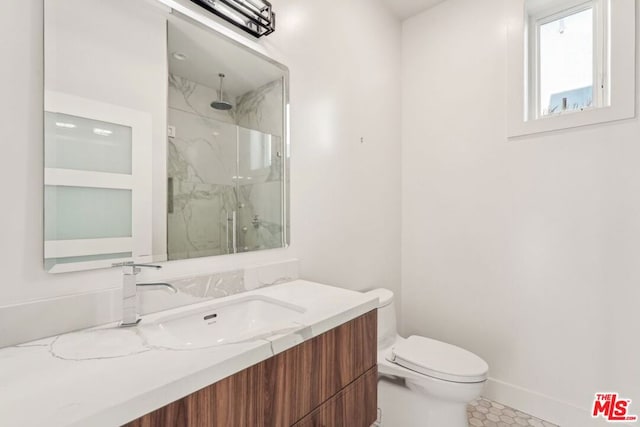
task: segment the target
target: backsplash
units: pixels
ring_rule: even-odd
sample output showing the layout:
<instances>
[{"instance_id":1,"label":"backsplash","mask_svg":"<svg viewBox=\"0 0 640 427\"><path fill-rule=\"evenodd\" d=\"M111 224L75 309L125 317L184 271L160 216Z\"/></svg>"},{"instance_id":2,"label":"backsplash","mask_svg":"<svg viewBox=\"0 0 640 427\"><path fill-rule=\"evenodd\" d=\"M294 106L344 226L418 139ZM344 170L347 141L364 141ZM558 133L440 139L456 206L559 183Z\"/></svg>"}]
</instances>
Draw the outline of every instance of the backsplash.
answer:
<instances>
[{"instance_id":1,"label":"backsplash","mask_svg":"<svg viewBox=\"0 0 640 427\"><path fill-rule=\"evenodd\" d=\"M244 282L244 270L233 271L203 276L198 276L190 278L180 279L171 282L179 291L188 295L198 298L210 299L219 298L247 291Z\"/></svg>"},{"instance_id":2,"label":"backsplash","mask_svg":"<svg viewBox=\"0 0 640 427\"><path fill-rule=\"evenodd\" d=\"M247 291L244 280L244 270L237 270L168 280L164 282L171 283L178 291L177 295L167 291L138 291L138 312L143 315L146 314L191 304L198 303L203 301L232 295Z\"/></svg>"},{"instance_id":3,"label":"backsplash","mask_svg":"<svg viewBox=\"0 0 640 427\"><path fill-rule=\"evenodd\" d=\"M0 307L0 348L77 330L119 321L121 317L122 301L122 291L120 287L101 291L43 300L8 306ZM188 275L171 278L156 277L152 280L144 280L140 277L139 282L168 282L178 289L177 294L159 290L138 290L138 310L141 315L196 303L249 291L255 289L297 279L299 278L298 260L291 259L270 263L258 264L227 271ZM43 321L33 321L39 318Z\"/></svg>"}]
</instances>

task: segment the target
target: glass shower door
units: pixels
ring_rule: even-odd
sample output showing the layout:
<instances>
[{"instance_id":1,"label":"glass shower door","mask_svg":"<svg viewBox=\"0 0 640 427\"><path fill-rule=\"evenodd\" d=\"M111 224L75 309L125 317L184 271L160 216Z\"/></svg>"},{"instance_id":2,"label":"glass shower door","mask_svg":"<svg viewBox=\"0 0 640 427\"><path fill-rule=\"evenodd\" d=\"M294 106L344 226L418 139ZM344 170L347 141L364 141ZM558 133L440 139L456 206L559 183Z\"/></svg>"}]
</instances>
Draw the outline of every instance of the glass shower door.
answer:
<instances>
[{"instance_id":1,"label":"glass shower door","mask_svg":"<svg viewBox=\"0 0 640 427\"><path fill-rule=\"evenodd\" d=\"M239 242L238 251L242 252L283 247L284 243L283 238L283 202L284 198L283 189L283 148L281 138L254 130L239 127L238 136L238 200L239 204L238 217L239 229L238 238Z\"/></svg>"},{"instance_id":2,"label":"glass shower door","mask_svg":"<svg viewBox=\"0 0 640 427\"><path fill-rule=\"evenodd\" d=\"M232 222L233 212L237 211L237 125L175 109L169 109L170 124L175 130L175 136L169 138L168 166L168 256L170 260L227 254L234 252L234 226Z\"/></svg>"},{"instance_id":3,"label":"glass shower door","mask_svg":"<svg viewBox=\"0 0 640 427\"><path fill-rule=\"evenodd\" d=\"M170 260L227 254L284 247L284 219L283 150L281 138L241 127L231 123L178 110L170 110L170 121L175 129L175 135L169 139L168 204L168 255Z\"/></svg>"}]
</instances>

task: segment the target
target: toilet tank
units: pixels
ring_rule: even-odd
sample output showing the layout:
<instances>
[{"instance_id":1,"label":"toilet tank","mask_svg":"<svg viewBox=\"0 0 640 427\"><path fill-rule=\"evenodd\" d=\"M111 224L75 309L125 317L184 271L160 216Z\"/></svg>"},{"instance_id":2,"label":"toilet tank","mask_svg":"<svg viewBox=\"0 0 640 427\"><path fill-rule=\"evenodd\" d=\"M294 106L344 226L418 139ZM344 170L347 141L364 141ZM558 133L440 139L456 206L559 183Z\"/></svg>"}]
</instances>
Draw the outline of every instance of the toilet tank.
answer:
<instances>
[{"instance_id":1,"label":"toilet tank","mask_svg":"<svg viewBox=\"0 0 640 427\"><path fill-rule=\"evenodd\" d=\"M396 315L394 305L394 296L393 292L387 289L381 288L367 292L366 294L379 299L378 310L378 349L386 348L392 345L395 341L397 336Z\"/></svg>"}]
</instances>

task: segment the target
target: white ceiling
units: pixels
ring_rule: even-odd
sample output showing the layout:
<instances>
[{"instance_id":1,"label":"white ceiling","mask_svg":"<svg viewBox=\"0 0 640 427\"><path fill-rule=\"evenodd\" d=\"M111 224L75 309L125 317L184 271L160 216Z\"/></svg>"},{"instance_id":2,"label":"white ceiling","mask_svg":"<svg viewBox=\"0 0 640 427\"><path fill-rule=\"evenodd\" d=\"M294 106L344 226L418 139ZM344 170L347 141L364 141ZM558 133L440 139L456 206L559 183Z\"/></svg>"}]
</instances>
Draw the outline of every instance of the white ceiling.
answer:
<instances>
[{"instance_id":1,"label":"white ceiling","mask_svg":"<svg viewBox=\"0 0 640 427\"><path fill-rule=\"evenodd\" d=\"M445 0L381 0L396 16L403 20L419 13L435 5L444 1Z\"/></svg>"},{"instance_id":2,"label":"white ceiling","mask_svg":"<svg viewBox=\"0 0 640 427\"><path fill-rule=\"evenodd\" d=\"M224 73L226 77L224 82L225 92L236 97L282 77L284 73L281 69L255 54L224 39L203 28L171 15L168 19L168 50L169 72L216 90L219 86L219 73ZM180 53L186 56L186 60L181 61L173 57L173 53Z\"/></svg>"}]
</instances>

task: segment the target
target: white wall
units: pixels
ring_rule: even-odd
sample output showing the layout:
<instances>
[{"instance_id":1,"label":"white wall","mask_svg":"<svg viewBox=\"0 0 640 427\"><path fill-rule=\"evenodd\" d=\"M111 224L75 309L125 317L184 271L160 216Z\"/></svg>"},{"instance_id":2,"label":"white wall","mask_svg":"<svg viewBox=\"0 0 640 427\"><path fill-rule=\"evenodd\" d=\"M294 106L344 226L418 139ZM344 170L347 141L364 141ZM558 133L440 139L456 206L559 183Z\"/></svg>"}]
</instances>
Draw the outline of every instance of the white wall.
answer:
<instances>
[{"instance_id":1,"label":"white wall","mask_svg":"<svg viewBox=\"0 0 640 427\"><path fill-rule=\"evenodd\" d=\"M292 204L292 242L301 260L301 276L358 290L384 286L399 292L400 234L400 24L377 1L365 0L273 0L277 16L277 31L266 39L265 45L284 56L291 72Z\"/></svg>"},{"instance_id":2,"label":"white wall","mask_svg":"<svg viewBox=\"0 0 640 427\"><path fill-rule=\"evenodd\" d=\"M366 0L343 1L275 0L274 7L278 13L278 31L263 42L268 49L278 53L291 70L292 140L292 247L285 249L168 263L160 273L144 272L141 281L201 272L221 271L246 265L298 257L302 258L302 277L354 289L362 289L382 285L399 289L400 200L399 191L399 60L400 24L381 7ZM121 272L109 270L57 275L45 274L42 264L42 18L42 0L9 0L4 2L0 19L2 66L0 70L1 93L0 114L3 131L0 172L3 194L0 212L0 263L3 273L0 283L0 307L36 300L118 288ZM112 298L100 306L107 314L90 319L65 312L59 316L68 316L67 329L102 320L117 311ZM5 319L0 331L15 327L18 320ZM98 313L90 307L83 312Z\"/></svg>"},{"instance_id":3,"label":"white wall","mask_svg":"<svg viewBox=\"0 0 640 427\"><path fill-rule=\"evenodd\" d=\"M520 17L509 15L509 0L449 0L403 23L402 81L403 85L402 163L402 279L404 332L431 336L468 348L488 360L492 380L487 394L568 427L589 426L588 410L597 391L616 391L636 401L631 409L640 414L640 342L637 338L640 313L637 307L640 296L640 123L637 119L511 140L506 139L506 23Z\"/></svg>"}]
</instances>

